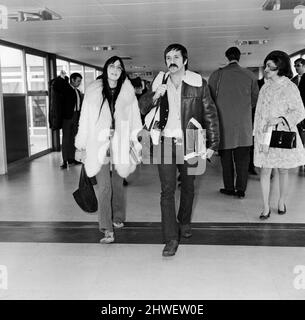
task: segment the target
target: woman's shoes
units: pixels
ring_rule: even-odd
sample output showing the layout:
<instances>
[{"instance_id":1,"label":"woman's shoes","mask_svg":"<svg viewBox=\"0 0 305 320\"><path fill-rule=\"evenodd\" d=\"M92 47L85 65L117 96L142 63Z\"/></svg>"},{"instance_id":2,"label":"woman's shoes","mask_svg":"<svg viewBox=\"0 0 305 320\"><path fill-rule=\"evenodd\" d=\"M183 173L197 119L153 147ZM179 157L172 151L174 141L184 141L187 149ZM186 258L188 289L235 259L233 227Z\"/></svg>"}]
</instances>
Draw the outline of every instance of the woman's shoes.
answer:
<instances>
[{"instance_id":1,"label":"woman's shoes","mask_svg":"<svg viewBox=\"0 0 305 320\"><path fill-rule=\"evenodd\" d=\"M269 210L268 214L263 214L263 211L259 217L261 220L265 220L269 218L271 213L271 210ZM278 214L281 215L286 214L287 209L285 203L284 206L284 210L282 210L278 209Z\"/></svg>"},{"instance_id":2,"label":"woman's shoes","mask_svg":"<svg viewBox=\"0 0 305 320\"><path fill-rule=\"evenodd\" d=\"M114 232L113 232L106 230L104 232L104 236L100 241L100 243L107 244L109 244L114 242Z\"/></svg>"},{"instance_id":3,"label":"woman's shoes","mask_svg":"<svg viewBox=\"0 0 305 320\"><path fill-rule=\"evenodd\" d=\"M116 228L123 228L124 227L124 223L122 222L113 222L113 226Z\"/></svg>"},{"instance_id":4,"label":"woman's shoes","mask_svg":"<svg viewBox=\"0 0 305 320\"><path fill-rule=\"evenodd\" d=\"M261 215L258 217L262 220L266 220L270 217L271 211L270 209L268 213L269 214L264 215L262 211Z\"/></svg>"},{"instance_id":5,"label":"woman's shoes","mask_svg":"<svg viewBox=\"0 0 305 320\"><path fill-rule=\"evenodd\" d=\"M278 214L281 215L285 214L286 212L286 206L284 203L284 210L282 210L278 209Z\"/></svg>"}]
</instances>

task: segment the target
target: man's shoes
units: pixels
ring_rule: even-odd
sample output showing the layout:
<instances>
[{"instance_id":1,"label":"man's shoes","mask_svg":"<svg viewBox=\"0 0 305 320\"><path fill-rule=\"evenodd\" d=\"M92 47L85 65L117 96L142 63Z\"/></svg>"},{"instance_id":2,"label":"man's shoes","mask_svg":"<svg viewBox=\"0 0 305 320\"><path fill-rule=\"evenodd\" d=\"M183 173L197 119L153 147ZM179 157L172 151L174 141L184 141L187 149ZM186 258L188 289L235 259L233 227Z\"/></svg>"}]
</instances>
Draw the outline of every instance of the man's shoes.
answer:
<instances>
[{"instance_id":1,"label":"man's shoes","mask_svg":"<svg viewBox=\"0 0 305 320\"><path fill-rule=\"evenodd\" d=\"M236 195L239 199L243 199L245 196L245 192L243 191L237 190L235 193L235 197Z\"/></svg>"},{"instance_id":2,"label":"man's shoes","mask_svg":"<svg viewBox=\"0 0 305 320\"><path fill-rule=\"evenodd\" d=\"M220 193L227 195L233 195L231 196L235 195L235 190L230 190L223 188L222 188L218 191L220 191Z\"/></svg>"},{"instance_id":3,"label":"man's shoes","mask_svg":"<svg viewBox=\"0 0 305 320\"><path fill-rule=\"evenodd\" d=\"M163 256L165 257L174 256L177 250L178 246L178 241L176 240L169 240L171 241L167 242L163 250L162 255Z\"/></svg>"},{"instance_id":4,"label":"man's shoes","mask_svg":"<svg viewBox=\"0 0 305 320\"><path fill-rule=\"evenodd\" d=\"M184 225L180 224L180 235L184 238L188 238L192 237L192 233L190 224L186 224Z\"/></svg>"},{"instance_id":5,"label":"man's shoes","mask_svg":"<svg viewBox=\"0 0 305 320\"><path fill-rule=\"evenodd\" d=\"M68 164L79 165L83 163L81 162L80 162L74 159L70 160L68 160Z\"/></svg>"},{"instance_id":6,"label":"man's shoes","mask_svg":"<svg viewBox=\"0 0 305 320\"><path fill-rule=\"evenodd\" d=\"M62 169L67 169L68 165L67 166L67 162L63 162L61 166L59 167Z\"/></svg>"}]
</instances>

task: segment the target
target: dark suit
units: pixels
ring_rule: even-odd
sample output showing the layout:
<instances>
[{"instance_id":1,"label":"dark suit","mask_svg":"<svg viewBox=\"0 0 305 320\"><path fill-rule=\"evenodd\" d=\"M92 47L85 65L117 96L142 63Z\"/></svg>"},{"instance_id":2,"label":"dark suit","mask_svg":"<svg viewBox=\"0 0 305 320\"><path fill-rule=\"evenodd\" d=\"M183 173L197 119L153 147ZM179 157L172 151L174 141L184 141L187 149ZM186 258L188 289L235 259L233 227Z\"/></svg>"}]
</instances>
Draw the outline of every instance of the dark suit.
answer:
<instances>
[{"instance_id":1,"label":"dark suit","mask_svg":"<svg viewBox=\"0 0 305 320\"><path fill-rule=\"evenodd\" d=\"M80 114L81 102L81 93L78 89L74 89L71 85L67 85L65 92L64 101L62 113L63 122L62 127L63 132L62 143L62 156L64 162L70 162L74 160L75 152L74 140L77 133ZM79 101L79 106L79 110L76 110L77 101ZM77 93L79 97L79 100L77 98Z\"/></svg>"},{"instance_id":2,"label":"dark suit","mask_svg":"<svg viewBox=\"0 0 305 320\"><path fill-rule=\"evenodd\" d=\"M50 81L49 86L49 124L50 128L54 130L61 129L62 127L62 120L63 122L62 112L64 107L65 99L65 92L68 85L69 78L67 76L65 79L60 76L58 76Z\"/></svg>"},{"instance_id":3,"label":"dark suit","mask_svg":"<svg viewBox=\"0 0 305 320\"><path fill-rule=\"evenodd\" d=\"M301 79L299 83L298 82L298 75L297 75L290 80L295 83L298 87L303 103L304 107L305 105L305 72L301 77ZM305 121L303 120L297 125L299 133L303 143L304 146L305 144Z\"/></svg>"}]
</instances>

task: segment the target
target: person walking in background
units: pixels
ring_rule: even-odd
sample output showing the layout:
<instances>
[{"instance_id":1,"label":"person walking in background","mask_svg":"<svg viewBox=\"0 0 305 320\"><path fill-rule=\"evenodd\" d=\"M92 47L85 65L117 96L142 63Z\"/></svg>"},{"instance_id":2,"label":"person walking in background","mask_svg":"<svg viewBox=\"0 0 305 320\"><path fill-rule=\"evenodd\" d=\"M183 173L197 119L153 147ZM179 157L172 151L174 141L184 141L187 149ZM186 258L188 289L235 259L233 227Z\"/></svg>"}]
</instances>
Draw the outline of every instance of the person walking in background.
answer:
<instances>
[{"instance_id":1,"label":"person walking in background","mask_svg":"<svg viewBox=\"0 0 305 320\"><path fill-rule=\"evenodd\" d=\"M299 58L295 60L294 64L295 70L296 68L297 75L290 80L295 83L298 87L303 102L304 108L305 106L305 75L304 77L305 69L305 59L301 58ZM297 126L303 145L304 147L305 145L305 122L304 120L297 124ZM300 166L300 170L301 172L305 170L305 166Z\"/></svg>"},{"instance_id":2,"label":"person walking in background","mask_svg":"<svg viewBox=\"0 0 305 320\"><path fill-rule=\"evenodd\" d=\"M164 50L164 58L168 73L160 72L154 80L151 87L146 94L141 97L140 102L141 113L145 115L149 112L156 113L156 104L161 102L156 116L159 120L158 128L161 134L159 141L162 158L158 166L159 177L161 182L161 217L163 236L166 244L162 252L162 256L171 256L175 255L179 242L179 228L181 237L188 238L192 236L191 229L191 218L194 193L194 176L188 170L190 165L184 158L185 151L183 143L189 121L193 118L199 122L206 130L207 136L207 150L206 157L210 158L218 146L219 133L217 111L209 91L206 81L198 74L188 70L188 55L187 50L182 44L171 44ZM179 212L176 218L175 197L177 167L180 172L181 178L181 191Z\"/></svg>"},{"instance_id":3,"label":"person walking in background","mask_svg":"<svg viewBox=\"0 0 305 320\"><path fill-rule=\"evenodd\" d=\"M81 83L82 79L81 74L77 73L72 73L70 77L70 84L65 86L64 95L64 100L62 114L62 154L63 162L60 169L67 169L68 165L72 164L76 165L81 163L75 159L75 148L74 143L78 128L78 124L80 115L82 99L81 93L78 89Z\"/></svg>"},{"instance_id":4,"label":"person walking in background","mask_svg":"<svg viewBox=\"0 0 305 320\"><path fill-rule=\"evenodd\" d=\"M227 195L235 195L240 198L244 198L247 185L250 150L250 146L253 144L252 139L252 108L255 108L259 91L256 77L252 72L244 68L239 65L240 55L240 50L236 47L231 47L224 53L229 62L227 66L212 73L208 81L210 89L218 110L220 129L220 135L219 154L221 158L224 188L220 188L220 192ZM236 172L236 184L235 181L235 170Z\"/></svg>"},{"instance_id":5,"label":"person walking in background","mask_svg":"<svg viewBox=\"0 0 305 320\"><path fill-rule=\"evenodd\" d=\"M62 129L62 121L63 123L62 114L65 96L65 89L69 81L69 77L66 76L66 72L63 70L61 70L59 76L51 80L49 84L49 127L53 130L57 130Z\"/></svg>"},{"instance_id":6,"label":"person walking in background","mask_svg":"<svg viewBox=\"0 0 305 320\"><path fill-rule=\"evenodd\" d=\"M125 178L136 169L137 163L131 154L135 152L139 155L141 149L141 145L137 139L137 133L142 127L139 109L133 86L127 77L123 62L120 57L114 56L106 61L103 69L104 71L100 79L94 81L87 89L85 95L79 123L79 129L75 143L78 150L85 150L86 155L84 163L87 174L90 177L96 176L98 188L98 209L99 229L104 235L100 242L103 243L112 243L114 239L113 227L119 228L123 227L126 217L126 199L123 184L123 178Z\"/></svg>"},{"instance_id":7,"label":"person walking in background","mask_svg":"<svg viewBox=\"0 0 305 320\"><path fill-rule=\"evenodd\" d=\"M305 164L305 152L297 128L297 124L305 118L305 111L299 91L294 83L289 80L292 74L289 56L285 52L279 51L271 51L264 60L265 74L266 81L259 94L254 121L254 165L260 168L260 179L263 201L263 209L260 216L261 221L270 218L271 211L269 199L270 197L270 175L273 168L278 168L279 176L279 190L280 192L277 204L277 208L278 214L285 214L287 209L288 177L288 169L296 167ZM288 149L269 147L266 141L266 133L270 127L278 126L280 130L288 131L287 125L282 117L286 119L292 132L296 132L296 148Z\"/></svg>"}]
</instances>

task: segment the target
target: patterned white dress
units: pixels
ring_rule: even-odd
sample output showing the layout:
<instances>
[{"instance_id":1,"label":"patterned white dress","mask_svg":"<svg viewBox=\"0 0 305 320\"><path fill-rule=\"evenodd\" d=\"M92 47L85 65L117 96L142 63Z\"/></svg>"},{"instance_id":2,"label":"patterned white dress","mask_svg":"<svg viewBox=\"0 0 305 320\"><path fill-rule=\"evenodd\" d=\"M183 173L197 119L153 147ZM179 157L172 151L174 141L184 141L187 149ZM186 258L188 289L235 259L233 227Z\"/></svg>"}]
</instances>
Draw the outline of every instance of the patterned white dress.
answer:
<instances>
[{"instance_id":1,"label":"patterned white dress","mask_svg":"<svg viewBox=\"0 0 305 320\"><path fill-rule=\"evenodd\" d=\"M305 118L305 109L297 86L286 77L282 76L277 81L266 81L259 94L255 115L253 135L254 135L254 165L258 167L271 168L283 168L287 169L296 167L305 164L305 150L301 141L296 125ZM279 117L284 116L287 120L290 126L291 130L297 133L296 148L292 149L269 148L268 152L264 152L262 147L264 140L264 127L271 118ZM279 125L277 130L282 130L289 131L288 127Z\"/></svg>"}]
</instances>

